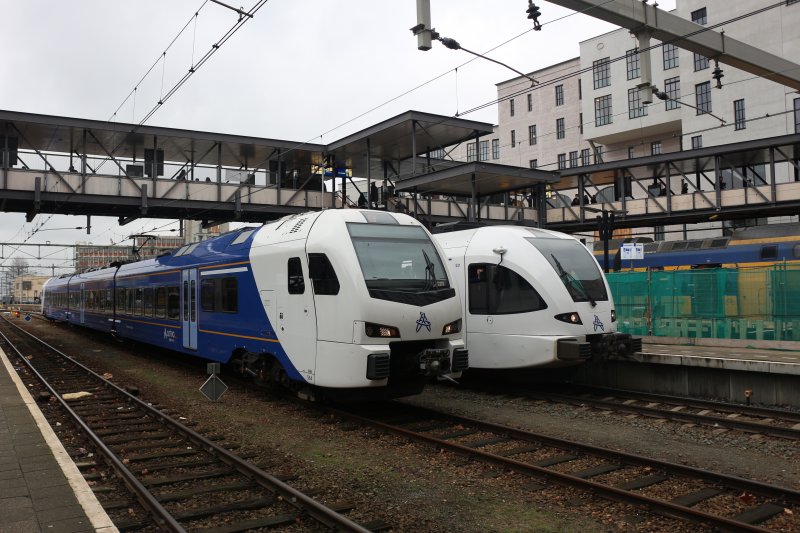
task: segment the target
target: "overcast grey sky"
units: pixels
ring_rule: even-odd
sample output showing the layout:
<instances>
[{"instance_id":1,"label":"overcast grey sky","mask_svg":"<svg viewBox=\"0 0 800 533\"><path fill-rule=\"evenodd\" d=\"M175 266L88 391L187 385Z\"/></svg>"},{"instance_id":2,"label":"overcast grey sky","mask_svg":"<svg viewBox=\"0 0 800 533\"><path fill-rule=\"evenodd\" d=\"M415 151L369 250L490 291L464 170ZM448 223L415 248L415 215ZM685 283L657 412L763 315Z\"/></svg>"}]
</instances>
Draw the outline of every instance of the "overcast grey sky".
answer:
<instances>
[{"instance_id":1,"label":"overcast grey sky","mask_svg":"<svg viewBox=\"0 0 800 533\"><path fill-rule=\"evenodd\" d=\"M148 121L148 125L321 143L327 143L410 109L450 116L497 98L495 84L515 76L510 70L460 51L451 51L437 42L429 52L420 52L409 29L416 24L415 0L270 0ZM0 109L107 121L187 21L193 21L131 98L118 110L118 121L138 122L190 67L236 21L237 15L222 6L201 0L140 0L127 2L107 0L0 0L4 31L0 32L0 73ZM542 32L530 31L526 0L431 0L432 25L444 36L455 38L462 46L527 72L577 56L581 40L615 29L610 25L540 0ZM28 242L65 242L88 241L103 244L164 225L169 221L141 220L119 228L115 219L94 218L91 236L80 230L38 231ZM0 242L22 242L32 230L84 226L85 217L39 215L27 225L23 214L0 214ZM464 117L496 124L496 105ZM67 254L61 253L33 264L62 263ZM226 1L248 10L257 0ZM674 9L675 0L662 0L661 9ZM7 246L0 264L10 264Z\"/></svg>"}]
</instances>

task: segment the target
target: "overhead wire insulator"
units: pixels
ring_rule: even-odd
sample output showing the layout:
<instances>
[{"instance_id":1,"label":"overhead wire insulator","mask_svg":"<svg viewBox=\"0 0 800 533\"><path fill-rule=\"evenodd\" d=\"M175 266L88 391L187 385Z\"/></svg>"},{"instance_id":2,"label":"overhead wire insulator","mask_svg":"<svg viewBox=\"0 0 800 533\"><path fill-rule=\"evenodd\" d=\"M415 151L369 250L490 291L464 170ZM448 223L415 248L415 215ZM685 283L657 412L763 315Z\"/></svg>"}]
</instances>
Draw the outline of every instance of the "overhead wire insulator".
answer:
<instances>
[{"instance_id":1,"label":"overhead wire insulator","mask_svg":"<svg viewBox=\"0 0 800 533\"><path fill-rule=\"evenodd\" d=\"M532 0L528 0L528 7L526 11L528 13L527 18L532 20L534 25L534 31L541 31L541 25L538 20L538 19L541 14L539 8L534 4Z\"/></svg>"},{"instance_id":2,"label":"overhead wire insulator","mask_svg":"<svg viewBox=\"0 0 800 533\"><path fill-rule=\"evenodd\" d=\"M712 78L716 81L716 88L721 89L722 87L721 80L724 76L723 71L719 66L717 58L715 61L715 67L712 74Z\"/></svg>"}]
</instances>

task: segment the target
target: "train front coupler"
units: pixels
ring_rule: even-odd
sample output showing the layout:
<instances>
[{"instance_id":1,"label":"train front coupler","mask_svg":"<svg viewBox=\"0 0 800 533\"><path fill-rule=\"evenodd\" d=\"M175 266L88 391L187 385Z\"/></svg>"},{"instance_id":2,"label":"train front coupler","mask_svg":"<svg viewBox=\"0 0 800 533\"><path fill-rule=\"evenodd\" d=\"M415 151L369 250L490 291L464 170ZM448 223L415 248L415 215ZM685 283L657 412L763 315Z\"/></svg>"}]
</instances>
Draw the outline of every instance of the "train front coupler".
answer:
<instances>
[{"instance_id":1,"label":"train front coupler","mask_svg":"<svg viewBox=\"0 0 800 533\"><path fill-rule=\"evenodd\" d=\"M593 359L607 359L612 356L623 357L629 357L642 350L642 339L625 333L608 333L591 338L591 350Z\"/></svg>"},{"instance_id":2,"label":"train front coupler","mask_svg":"<svg viewBox=\"0 0 800 533\"><path fill-rule=\"evenodd\" d=\"M451 372L451 361L449 349L441 349L429 348L418 353L416 357L419 373L427 377L440 377Z\"/></svg>"}]
</instances>

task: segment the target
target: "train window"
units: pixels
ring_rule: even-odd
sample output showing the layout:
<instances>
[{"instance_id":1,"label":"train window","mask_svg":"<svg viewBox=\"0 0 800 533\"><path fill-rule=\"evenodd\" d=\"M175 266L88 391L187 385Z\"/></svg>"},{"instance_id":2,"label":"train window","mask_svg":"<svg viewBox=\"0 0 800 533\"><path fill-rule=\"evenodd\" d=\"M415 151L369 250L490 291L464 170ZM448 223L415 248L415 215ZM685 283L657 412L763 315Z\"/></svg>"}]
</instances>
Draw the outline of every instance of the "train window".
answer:
<instances>
[{"instance_id":1,"label":"train window","mask_svg":"<svg viewBox=\"0 0 800 533\"><path fill-rule=\"evenodd\" d=\"M215 291L216 279L212 278L203 278L201 281L201 309L206 312L215 312Z\"/></svg>"},{"instance_id":2,"label":"train window","mask_svg":"<svg viewBox=\"0 0 800 533\"><path fill-rule=\"evenodd\" d=\"M308 255L309 267L309 276L312 280L314 293L318 295L335 295L339 293L340 286L337 275L325 254L319 253L311 253Z\"/></svg>"},{"instance_id":3,"label":"train window","mask_svg":"<svg viewBox=\"0 0 800 533\"><path fill-rule=\"evenodd\" d=\"M135 304L136 298L136 289L132 288L128 288L126 291L127 302L126 307L128 313L132 315L136 315L136 308Z\"/></svg>"},{"instance_id":4,"label":"train window","mask_svg":"<svg viewBox=\"0 0 800 533\"><path fill-rule=\"evenodd\" d=\"M170 286L167 290L167 319L180 319L180 303L179 286Z\"/></svg>"},{"instance_id":5,"label":"train window","mask_svg":"<svg viewBox=\"0 0 800 533\"><path fill-rule=\"evenodd\" d=\"M113 302L112 289L106 289L105 294L105 307L106 311L110 313L113 308Z\"/></svg>"},{"instance_id":6,"label":"train window","mask_svg":"<svg viewBox=\"0 0 800 533\"><path fill-rule=\"evenodd\" d=\"M288 272L288 294L303 294L305 290L305 285L300 257L293 257L288 260L287 268Z\"/></svg>"},{"instance_id":7,"label":"train window","mask_svg":"<svg viewBox=\"0 0 800 533\"><path fill-rule=\"evenodd\" d=\"M116 288L116 307L118 313L125 313L125 294L123 288Z\"/></svg>"},{"instance_id":8,"label":"train window","mask_svg":"<svg viewBox=\"0 0 800 533\"><path fill-rule=\"evenodd\" d=\"M253 230L242 231L234 240L231 244L231 245L235 245L240 244L246 241L255 231L255 229L251 229Z\"/></svg>"},{"instance_id":9,"label":"train window","mask_svg":"<svg viewBox=\"0 0 800 533\"><path fill-rule=\"evenodd\" d=\"M234 313L238 312L238 279L235 277L228 277L220 279L220 284L221 302L220 308L221 312Z\"/></svg>"},{"instance_id":10,"label":"train window","mask_svg":"<svg viewBox=\"0 0 800 533\"><path fill-rule=\"evenodd\" d=\"M138 316L144 316L143 309L143 288L137 288L135 291L135 299L134 303L135 307L135 314Z\"/></svg>"},{"instance_id":11,"label":"train window","mask_svg":"<svg viewBox=\"0 0 800 533\"><path fill-rule=\"evenodd\" d=\"M526 238L543 256L557 273L558 277L572 298L575 302L598 301L607 301L609 297L602 274L597 263L592 256L579 241L572 239L546 238Z\"/></svg>"},{"instance_id":12,"label":"train window","mask_svg":"<svg viewBox=\"0 0 800 533\"><path fill-rule=\"evenodd\" d=\"M773 260L777 259L778 253L777 245L766 245L761 247L760 254L760 258L763 260Z\"/></svg>"},{"instance_id":13,"label":"train window","mask_svg":"<svg viewBox=\"0 0 800 533\"><path fill-rule=\"evenodd\" d=\"M795 244L792 248L792 253L794 258L800 258L800 244Z\"/></svg>"},{"instance_id":14,"label":"train window","mask_svg":"<svg viewBox=\"0 0 800 533\"><path fill-rule=\"evenodd\" d=\"M196 297L197 299L196 286L196 280L190 280L190 294L189 292L190 298L190 320L195 323L196 320L197 304Z\"/></svg>"},{"instance_id":15,"label":"train window","mask_svg":"<svg viewBox=\"0 0 800 533\"><path fill-rule=\"evenodd\" d=\"M471 314L510 314L536 311L546 309L547 305L536 290L521 276L509 268L491 263L469 264L468 274L469 278L469 309Z\"/></svg>"},{"instance_id":16,"label":"train window","mask_svg":"<svg viewBox=\"0 0 800 533\"><path fill-rule=\"evenodd\" d=\"M166 318L167 296L167 287L157 287L155 290L155 316L159 318Z\"/></svg>"},{"instance_id":17,"label":"train window","mask_svg":"<svg viewBox=\"0 0 800 533\"><path fill-rule=\"evenodd\" d=\"M144 296L143 301L144 315L149 317L153 317L153 307L154 291L152 287L144 288Z\"/></svg>"},{"instance_id":18,"label":"train window","mask_svg":"<svg viewBox=\"0 0 800 533\"><path fill-rule=\"evenodd\" d=\"M189 288L188 281L183 281L183 305L182 320L187 321L189 320Z\"/></svg>"}]
</instances>

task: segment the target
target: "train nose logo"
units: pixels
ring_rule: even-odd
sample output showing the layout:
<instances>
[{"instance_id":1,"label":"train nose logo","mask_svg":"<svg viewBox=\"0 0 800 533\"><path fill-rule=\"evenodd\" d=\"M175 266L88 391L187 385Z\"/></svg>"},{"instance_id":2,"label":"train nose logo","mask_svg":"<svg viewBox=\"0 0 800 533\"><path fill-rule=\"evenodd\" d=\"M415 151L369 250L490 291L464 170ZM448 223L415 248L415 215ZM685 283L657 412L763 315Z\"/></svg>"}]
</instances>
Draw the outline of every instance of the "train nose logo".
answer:
<instances>
[{"instance_id":1,"label":"train nose logo","mask_svg":"<svg viewBox=\"0 0 800 533\"><path fill-rule=\"evenodd\" d=\"M599 319L598 315L594 315L593 325L594 327L594 331L596 331L599 329L604 332L604 326L603 322Z\"/></svg>"},{"instance_id":2,"label":"train nose logo","mask_svg":"<svg viewBox=\"0 0 800 533\"><path fill-rule=\"evenodd\" d=\"M429 333L431 330L431 323L426 316L424 312L420 312L420 316L416 323L416 332L420 331L422 327L425 327Z\"/></svg>"}]
</instances>

